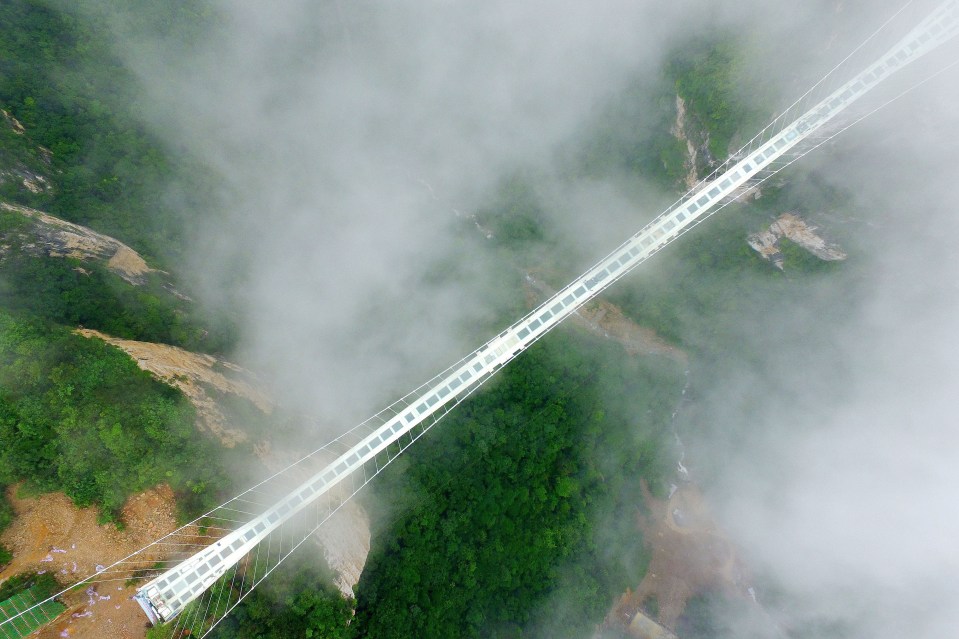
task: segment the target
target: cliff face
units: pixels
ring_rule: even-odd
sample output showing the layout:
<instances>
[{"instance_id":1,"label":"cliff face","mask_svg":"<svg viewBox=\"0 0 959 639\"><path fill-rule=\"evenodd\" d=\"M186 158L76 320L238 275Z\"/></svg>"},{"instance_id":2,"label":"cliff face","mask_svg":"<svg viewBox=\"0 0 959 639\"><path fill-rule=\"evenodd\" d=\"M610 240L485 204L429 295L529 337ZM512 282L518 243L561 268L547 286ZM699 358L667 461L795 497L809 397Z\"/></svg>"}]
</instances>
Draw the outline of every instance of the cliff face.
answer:
<instances>
[{"instance_id":1,"label":"cliff face","mask_svg":"<svg viewBox=\"0 0 959 639\"><path fill-rule=\"evenodd\" d=\"M248 442L263 465L270 467L279 462L268 440L253 441L252 431L233 417L229 403L240 400L265 417L273 412L274 403L251 372L220 358L164 344L117 338L95 330L80 328L76 332L88 338L102 340L124 351L144 370L184 393L197 410L197 428L212 435L227 449ZM172 288L165 272L152 268L140 254L118 239L19 203L0 201L0 215L5 223L0 228L0 265L6 256L18 253L40 257L69 258L84 262L73 269L86 274L85 264L102 265L130 286L155 285L157 275L162 276L164 291L181 299L187 299ZM20 202L42 201L29 196L52 193L51 152L32 143L21 124L7 112L0 110L0 133L5 142L0 148L0 186L4 186L6 196ZM316 536L320 551L336 574L335 583L345 595L351 596L365 564L370 544L369 519L359 504L349 503ZM45 517L51 507L42 497L33 517ZM73 539L68 535L49 544L80 544L80 538ZM94 625L93 636L107 636L109 632L104 626L100 635Z\"/></svg>"},{"instance_id":2,"label":"cliff face","mask_svg":"<svg viewBox=\"0 0 959 639\"><path fill-rule=\"evenodd\" d=\"M0 239L0 260L6 251L19 250L35 255L48 255L52 257L70 257L86 262L99 262L105 264L108 269L132 285L144 285L148 274L155 272L137 252L119 240L22 204L0 201L0 211L22 216L26 224L19 225ZM29 196L53 193L52 153L43 147L34 144L27 136L23 126L9 113L0 108L0 136L4 136L4 143L0 145L0 186L4 187L8 197L20 202L33 202L38 199Z\"/></svg>"},{"instance_id":3,"label":"cliff face","mask_svg":"<svg viewBox=\"0 0 959 639\"><path fill-rule=\"evenodd\" d=\"M708 147L708 137L701 131L689 125L686 115L686 104L682 97L677 94L676 99L676 119L671 132L686 147L686 155L684 185L690 189L696 186L699 180L699 172L701 168L702 160L701 147ZM692 140L697 137L703 138L698 146Z\"/></svg>"}]
</instances>

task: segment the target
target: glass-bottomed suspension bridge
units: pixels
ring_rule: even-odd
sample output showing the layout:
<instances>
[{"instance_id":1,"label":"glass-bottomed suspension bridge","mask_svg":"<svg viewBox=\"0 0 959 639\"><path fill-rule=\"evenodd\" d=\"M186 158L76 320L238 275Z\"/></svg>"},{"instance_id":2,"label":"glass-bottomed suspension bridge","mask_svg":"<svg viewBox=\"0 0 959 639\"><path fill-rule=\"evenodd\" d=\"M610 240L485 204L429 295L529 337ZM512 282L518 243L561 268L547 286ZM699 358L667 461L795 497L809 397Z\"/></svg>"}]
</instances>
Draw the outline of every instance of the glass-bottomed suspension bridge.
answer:
<instances>
[{"instance_id":1,"label":"glass-bottomed suspension bridge","mask_svg":"<svg viewBox=\"0 0 959 639\"><path fill-rule=\"evenodd\" d=\"M626 241L531 312L455 364L350 431L194 521L83 580L79 584L146 579L134 597L153 623L172 623L172 636L204 637L211 629L359 490L437 422L500 369L603 290L712 215L879 108L846 122L839 119L878 84L959 34L959 0L946 0L871 64L833 90L826 89L839 65L711 174ZM23 636L15 630L27 620L32 628L46 621L50 606L43 606L59 594L0 622L0 639ZM892 17L856 50L862 49L893 21Z\"/></svg>"}]
</instances>

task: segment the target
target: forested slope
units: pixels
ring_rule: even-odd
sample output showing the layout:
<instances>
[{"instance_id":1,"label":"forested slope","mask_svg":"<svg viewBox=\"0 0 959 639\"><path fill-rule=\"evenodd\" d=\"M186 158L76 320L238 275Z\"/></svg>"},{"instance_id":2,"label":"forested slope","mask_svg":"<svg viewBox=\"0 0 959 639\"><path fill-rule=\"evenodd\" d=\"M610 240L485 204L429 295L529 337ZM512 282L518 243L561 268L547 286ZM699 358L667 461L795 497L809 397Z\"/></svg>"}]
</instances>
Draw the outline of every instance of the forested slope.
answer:
<instances>
[{"instance_id":1,"label":"forested slope","mask_svg":"<svg viewBox=\"0 0 959 639\"><path fill-rule=\"evenodd\" d=\"M682 372L669 360L629 358L618 346L563 328L512 363L490 387L449 416L433 436L409 452L405 463L389 471L377 487L375 503L388 504L388 535L374 551L360 585L355 625L359 636L397 637L494 636L556 636L557 631L585 635L609 605L610 594L625 588L644 571L644 545L638 533L621 536L639 499L640 480L665 493L665 480L673 462L669 441L669 416L684 384Z\"/></svg>"},{"instance_id":2,"label":"forested slope","mask_svg":"<svg viewBox=\"0 0 959 639\"><path fill-rule=\"evenodd\" d=\"M229 321L213 326L187 297L174 294L169 273L149 273L139 287L131 285L103 264L41 250L40 226L14 208L0 210L0 452L0 486L22 482L26 491L64 491L79 506L98 505L103 520L114 521L127 496L164 481L176 489L184 516L205 507L227 483L218 453L194 428L194 411L181 393L151 378L116 348L71 333L81 325L132 338L161 341L204 350L225 350L231 342ZM111 37L105 26L39 2L16 0L0 4L0 159L0 201L35 208L115 237L143 253L154 268L164 270L183 248L184 220L169 202L170 189L197 172L160 143L137 117L136 81L111 51ZM0 515L0 528L9 519Z\"/></svg>"}]
</instances>

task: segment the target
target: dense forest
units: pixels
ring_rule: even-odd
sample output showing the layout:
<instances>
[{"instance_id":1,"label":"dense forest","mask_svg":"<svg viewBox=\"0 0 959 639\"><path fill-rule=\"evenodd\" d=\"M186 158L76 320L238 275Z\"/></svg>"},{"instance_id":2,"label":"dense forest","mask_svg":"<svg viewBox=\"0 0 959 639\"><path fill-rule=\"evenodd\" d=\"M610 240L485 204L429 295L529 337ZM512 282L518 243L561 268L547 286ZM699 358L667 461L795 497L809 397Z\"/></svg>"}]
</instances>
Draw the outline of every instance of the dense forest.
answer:
<instances>
[{"instance_id":1,"label":"dense forest","mask_svg":"<svg viewBox=\"0 0 959 639\"><path fill-rule=\"evenodd\" d=\"M201 201L179 203L177 207L171 200L171 187L177 198L200 198L206 191L195 186L210 176L186 156L175 153L150 132L138 114L140 94L136 79L112 50L113 41L106 24L90 15L54 8L48 3L28 0L12 0L0 4L0 22L6 26L0 37L0 105L26 129L23 137L4 130L5 155L25 159L28 166L46 168L52 188L36 194L21 188L10 194L16 183L5 183L5 197L121 239L151 260L176 258L184 246L183 234L189 227L181 216L183 211L202 208ZM138 2L139 7L161 32L166 24L188 25L196 18L190 2L173 7L148 9L153 3Z\"/></svg>"},{"instance_id":2,"label":"dense forest","mask_svg":"<svg viewBox=\"0 0 959 639\"><path fill-rule=\"evenodd\" d=\"M458 409L422 446L412 448L405 462L390 470L374 491L377 510L385 539L372 553L358 588L358 605L354 626L358 636L383 637L479 637L554 636L561 630L585 635L602 615L612 595L625 589L644 572L644 544L638 533L614 535L608 527L628 522L643 480L663 495L674 452L667 446L669 417L683 384L682 371L672 362L630 358L616 346L563 329L556 336L537 345L508 367L491 387Z\"/></svg>"},{"instance_id":3,"label":"dense forest","mask_svg":"<svg viewBox=\"0 0 959 639\"><path fill-rule=\"evenodd\" d=\"M124 337L228 355L237 343L239 321L227 309L216 314L170 289L183 286L176 271L191 225L211 189L197 186L216 177L193 159L163 144L137 114L141 87L113 51L105 23L35 0L0 2L0 107L24 128L19 134L7 120L0 120L0 200L33 207L113 236L139 251L164 274L134 288L102 266L25 250L23 216L0 209L0 378L0 489L15 484L26 494L62 490L80 507L97 506L103 521L121 525L118 512L129 495L164 482L174 487L182 517L197 514L229 488L226 453L194 429L195 411L180 392L152 378L118 349L73 333L79 325ZM567 326L526 352L386 471L364 498L373 518L373 546L353 602L332 589L328 569L303 551L223 622L213 636L270 639L285 637L543 637L591 635L616 596L643 579L650 549L634 524L641 484L663 497L675 462L672 416L686 379L679 365L665 358L628 356L619 346ZM821 201L810 200L807 184L771 188L762 201L728 210L721 219L692 233L678 248L659 257L655 270L637 274L609 295L634 320L692 355L696 374L716 375L718 360L733 351L743 367L754 360L740 328L765 305L813 289L835 270L785 242L785 274L764 263L742 240L778 211L842 205L840 194L826 192ZM682 191L687 168L684 146L670 131L679 94L714 158L723 158L741 130L756 118L729 88L740 70L736 39L732 36L702 39L697 47L678 47L656 82L630 85L597 111L595 121L559 152L567 179L641 176L671 194ZM518 269L538 268L561 285L570 267L549 256L577 251L551 227L530 175L519 172L507 176L477 216L493 233L490 251ZM200 0L164 8L137 2L139 22L188 39L210 14ZM682 622L683 637L717 636L715 609L728 603L707 593L692 602ZM2 177L4 170L45 177L50 188L33 191ZM24 575L0 584L0 589L40 587L55 592L53 580ZM0 498L0 531L13 519L9 504ZM0 566L10 559L9 551L0 545Z\"/></svg>"}]
</instances>

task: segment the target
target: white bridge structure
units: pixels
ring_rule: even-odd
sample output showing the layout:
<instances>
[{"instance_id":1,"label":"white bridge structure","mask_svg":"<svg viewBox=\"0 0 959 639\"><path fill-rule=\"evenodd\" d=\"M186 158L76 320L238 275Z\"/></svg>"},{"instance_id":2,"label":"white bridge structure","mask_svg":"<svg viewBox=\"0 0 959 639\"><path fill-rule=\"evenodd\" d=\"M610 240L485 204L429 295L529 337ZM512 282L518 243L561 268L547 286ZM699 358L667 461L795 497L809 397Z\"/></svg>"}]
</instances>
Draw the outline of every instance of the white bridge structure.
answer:
<instances>
[{"instance_id":1,"label":"white bridge structure","mask_svg":"<svg viewBox=\"0 0 959 639\"><path fill-rule=\"evenodd\" d=\"M138 570L150 580L137 590L136 599L153 623L175 622L182 633L202 637L357 490L443 416L500 369L604 289L729 203L844 130L836 125L836 118L886 79L959 33L959 0L947 0L871 64L809 108L801 110L814 87L716 171L625 242L530 313L454 365L335 442L312 454L312 460L329 460L280 497L270 504L255 487L199 520L179 530L176 544L168 537L89 578L91 583ZM156 562L173 564L171 545L191 551L172 565L156 569ZM267 506L256 515L255 506ZM258 566L263 557L268 567Z\"/></svg>"}]
</instances>

